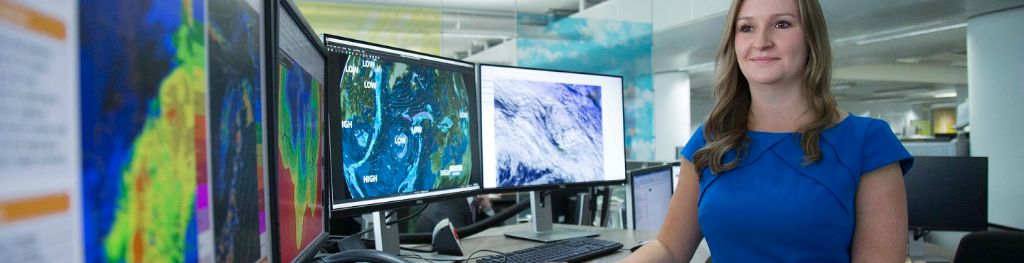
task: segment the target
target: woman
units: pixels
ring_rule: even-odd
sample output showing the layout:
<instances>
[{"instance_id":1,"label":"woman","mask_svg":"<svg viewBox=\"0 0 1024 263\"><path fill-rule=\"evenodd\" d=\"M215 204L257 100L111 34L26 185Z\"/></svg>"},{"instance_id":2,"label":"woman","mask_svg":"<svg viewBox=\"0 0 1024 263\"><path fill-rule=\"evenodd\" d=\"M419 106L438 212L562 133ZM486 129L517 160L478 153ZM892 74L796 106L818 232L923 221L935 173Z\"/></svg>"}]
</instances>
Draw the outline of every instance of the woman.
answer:
<instances>
[{"instance_id":1,"label":"woman","mask_svg":"<svg viewBox=\"0 0 1024 263\"><path fill-rule=\"evenodd\" d=\"M906 254L907 207L902 175L911 167L913 161L884 121L850 115L840 110L829 90L831 58L826 26L819 4L814 0L736 0L730 9L721 45L717 57L719 70L715 85L716 103L706 122L698 129L684 148L680 178L664 224L657 237L625 260L633 262L684 262L690 260L702 238L706 239L715 262L904 262Z\"/></svg>"}]
</instances>

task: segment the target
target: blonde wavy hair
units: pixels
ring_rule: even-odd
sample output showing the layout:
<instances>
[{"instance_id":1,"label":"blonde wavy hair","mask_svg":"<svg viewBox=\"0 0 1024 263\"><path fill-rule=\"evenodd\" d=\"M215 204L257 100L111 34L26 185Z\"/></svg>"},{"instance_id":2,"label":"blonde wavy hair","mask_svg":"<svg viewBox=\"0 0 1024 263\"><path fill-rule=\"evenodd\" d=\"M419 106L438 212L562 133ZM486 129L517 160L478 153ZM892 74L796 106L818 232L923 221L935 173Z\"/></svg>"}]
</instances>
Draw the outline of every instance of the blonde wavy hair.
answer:
<instances>
[{"instance_id":1,"label":"blonde wavy hair","mask_svg":"<svg viewBox=\"0 0 1024 263\"><path fill-rule=\"evenodd\" d=\"M718 70L714 86L715 104L703 126L703 135L707 144L695 153L693 157L695 167L699 176L704 168L710 167L715 175L735 168L744 156L748 142L747 134L751 100L749 84L740 69L734 47L735 43L735 25L743 0L735 0L732 5L728 14L721 43L716 56ZM800 18L805 34L804 39L808 48L808 58L805 65L802 91L811 106L810 110L813 115L813 121L799 128L797 132L801 134L801 148L805 152L803 166L819 161L822 157L821 151L818 145L821 133L841 116L837 108L838 103L830 92L831 70L832 59L828 33L822 10L817 0L797 0ZM723 158L728 151L736 151L738 157L727 163L723 163Z\"/></svg>"}]
</instances>

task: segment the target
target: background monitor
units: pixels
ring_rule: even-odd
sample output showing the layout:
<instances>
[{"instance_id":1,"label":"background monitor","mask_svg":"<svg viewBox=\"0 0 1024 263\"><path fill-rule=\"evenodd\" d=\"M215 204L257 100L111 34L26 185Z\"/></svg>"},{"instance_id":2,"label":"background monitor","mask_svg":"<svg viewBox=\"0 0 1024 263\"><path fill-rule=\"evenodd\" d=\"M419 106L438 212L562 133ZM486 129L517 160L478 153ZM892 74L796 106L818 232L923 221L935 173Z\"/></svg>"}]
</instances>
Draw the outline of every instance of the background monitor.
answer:
<instances>
[{"instance_id":1,"label":"background monitor","mask_svg":"<svg viewBox=\"0 0 1024 263\"><path fill-rule=\"evenodd\" d=\"M483 183L485 188L506 190L513 189L523 190L571 185L579 186L600 184L621 183L625 180L625 150L624 146L622 77L614 76L491 65L480 65L479 70L481 85L481 102L483 153Z\"/></svg>"},{"instance_id":2,"label":"background monitor","mask_svg":"<svg viewBox=\"0 0 1024 263\"><path fill-rule=\"evenodd\" d=\"M646 162L640 161L627 161L625 165L627 171L630 171L643 168L646 167Z\"/></svg>"},{"instance_id":3,"label":"background monitor","mask_svg":"<svg viewBox=\"0 0 1024 263\"><path fill-rule=\"evenodd\" d=\"M679 162L676 162L672 163L672 181L673 191L675 190L678 184L678 181L680 169L680 164Z\"/></svg>"},{"instance_id":4,"label":"background monitor","mask_svg":"<svg viewBox=\"0 0 1024 263\"><path fill-rule=\"evenodd\" d=\"M907 191L909 224L910 229L937 230L970 231L985 230L987 226L987 188L988 166L987 157L935 157L915 156L913 168L904 176Z\"/></svg>"},{"instance_id":5,"label":"background monitor","mask_svg":"<svg viewBox=\"0 0 1024 263\"><path fill-rule=\"evenodd\" d=\"M479 117L477 110L477 95L474 64L325 34L324 40L329 51L328 66L328 81L329 139L331 148L332 177L336 179L333 195L333 208L339 215L406 205L410 202L426 202L435 199L474 192L480 188Z\"/></svg>"},{"instance_id":6,"label":"background monitor","mask_svg":"<svg viewBox=\"0 0 1024 263\"><path fill-rule=\"evenodd\" d=\"M629 172L630 182L631 203L632 207L630 211L632 215L634 229L651 231L655 232L659 230L664 221L673 192L673 187L669 185L672 181L672 165L663 165L635 170Z\"/></svg>"},{"instance_id":7,"label":"background monitor","mask_svg":"<svg viewBox=\"0 0 1024 263\"><path fill-rule=\"evenodd\" d=\"M318 249L320 244L327 236L325 224L327 217L324 194L326 186L324 160L325 151L324 134L324 89L325 59L323 47L294 4L287 0L274 3L277 21L274 32L276 48L272 51L273 63L268 77L271 82L268 96L270 128L270 145L269 156L272 161L272 194L273 200L271 221L274 229L275 262L306 262Z\"/></svg>"}]
</instances>

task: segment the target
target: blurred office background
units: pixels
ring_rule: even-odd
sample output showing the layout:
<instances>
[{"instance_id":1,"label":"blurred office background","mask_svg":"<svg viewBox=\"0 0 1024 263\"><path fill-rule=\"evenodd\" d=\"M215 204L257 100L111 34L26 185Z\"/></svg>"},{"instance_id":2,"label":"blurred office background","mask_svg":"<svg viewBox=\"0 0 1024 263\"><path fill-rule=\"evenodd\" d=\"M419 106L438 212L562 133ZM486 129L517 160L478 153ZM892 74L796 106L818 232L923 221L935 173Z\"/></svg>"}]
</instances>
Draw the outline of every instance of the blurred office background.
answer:
<instances>
[{"instance_id":1,"label":"blurred office background","mask_svg":"<svg viewBox=\"0 0 1024 263\"><path fill-rule=\"evenodd\" d=\"M625 76L626 150L629 161L670 161L676 159L676 147L682 145L710 111L715 67L713 57L720 40L729 1L664 0L322 0L296 2L316 31L360 39L478 63L526 66L620 75ZM1019 25L1024 24L1024 1L984 0L889 1L883 0L844 1L823 0L834 56L833 92L844 109L857 115L884 119L916 156L985 156L989 158L988 219L992 225L1024 229L1024 190L1024 138L1018 134L1024 130L1024 102L1024 50L1024 35L1019 34ZM929 240L954 250L963 233L932 233ZM613 188L612 207L621 206L624 190Z\"/></svg>"}]
</instances>

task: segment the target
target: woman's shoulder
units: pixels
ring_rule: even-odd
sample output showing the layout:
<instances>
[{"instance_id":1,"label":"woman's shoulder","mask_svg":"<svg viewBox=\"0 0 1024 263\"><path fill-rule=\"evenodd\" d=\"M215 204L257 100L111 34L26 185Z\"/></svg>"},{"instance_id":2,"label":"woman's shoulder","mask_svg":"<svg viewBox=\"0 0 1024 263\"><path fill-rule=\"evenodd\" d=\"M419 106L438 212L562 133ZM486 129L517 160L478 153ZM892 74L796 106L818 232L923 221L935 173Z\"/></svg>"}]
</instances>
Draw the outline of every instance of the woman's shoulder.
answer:
<instances>
[{"instance_id":1,"label":"woman's shoulder","mask_svg":"<svg viewBox=\"0 0 1024 263\"><path fill-rule=\"evenodd\" d=\"M693 156L695 152L704 147L706 143L703 130L704 124L700 123L687 141L684 147L680 152L687 160L692 161Z\"/></svg>"},{"instance_id":2,"label":"woman's shoulder","mask_svg":"<svg viewBox=\"0 0 1024 263\"><path fill-rule=\"evenodd\" d=\"M850 164L852 168L857 168L862 174L873 170L882 165L896 161L900 161L904 171L908 170L912 161L906 161L911 157L886 121L879 119L851 114L838 125L837 125L823 133L824 140L834 147L839 158L845 163Z\"/></svg>"}]
</instances>

